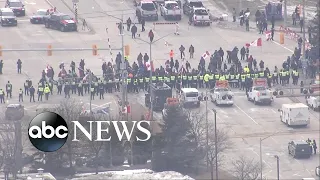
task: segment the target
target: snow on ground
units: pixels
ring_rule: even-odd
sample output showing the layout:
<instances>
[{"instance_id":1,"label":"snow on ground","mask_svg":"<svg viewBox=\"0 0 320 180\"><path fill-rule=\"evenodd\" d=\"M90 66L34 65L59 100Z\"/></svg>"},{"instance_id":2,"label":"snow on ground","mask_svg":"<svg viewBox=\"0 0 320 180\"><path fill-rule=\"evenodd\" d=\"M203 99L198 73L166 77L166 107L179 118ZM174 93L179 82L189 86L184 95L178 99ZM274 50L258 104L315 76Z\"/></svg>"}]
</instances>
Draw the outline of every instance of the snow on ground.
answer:
<instances>
[{"instance_id":1,"label":"snow on ground","mask_svg":"<svg viewBox=\"0 0 320 180\"><path fill-rule=\"evenodd\" d=\"M136 180L167 180L171 179L182 180L194 180L194 179L188 176L183 175L180 173L172 171L156 172L153 171L148 169L138 169L136 170L113 171L101 172L98 175L85 173L87 174L79 174L75 175L78 177L71 179L74 180L87 180L91 179L100 180L104 179L105 180L121 180L125 179Z\"/></svg>"}]
</instances>

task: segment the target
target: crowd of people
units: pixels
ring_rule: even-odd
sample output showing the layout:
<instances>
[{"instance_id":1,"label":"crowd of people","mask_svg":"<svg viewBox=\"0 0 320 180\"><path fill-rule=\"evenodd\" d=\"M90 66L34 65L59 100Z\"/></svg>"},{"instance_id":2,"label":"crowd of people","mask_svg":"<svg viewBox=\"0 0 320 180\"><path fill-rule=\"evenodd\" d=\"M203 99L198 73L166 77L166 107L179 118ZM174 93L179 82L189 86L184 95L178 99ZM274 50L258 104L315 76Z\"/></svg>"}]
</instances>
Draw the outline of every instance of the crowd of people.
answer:
<instances>
[{"instance_id":1,"label":"crowd of people","mask_svg":"<svg viewBox=\"0 0 320 180\"><path fill-rule=\"evenodd\" d=\"M49 100L56 86L56 94L60 95L64 94L64 98L68 98L72 95L83 96L88 93L93 101L97 95L100 99L104 99L104 94L119 91L122 83L127 83L127 89L129 93L144 91L148 91L150 81L155 82L164 82L174 89L178 90L183 87L206 88L214 88L216 80L228 80L231 88L249 89L253 82L253 78L267 78L269 89L274 84L280 84L284 85L289 84L290 78L293 84L298 85L299 75L297 69L301 66L300 60L301 49L296 48L295 53L290 57L284 61L281 68L276 67L272 70L265 66L264 61L257 61L250 53L250 49L243 47L240 50L236 47L225 52L222 48L217 49L207 60L203 57L200 58L197 67L193 67L189 61L194 61L193 55L195 51L194 45L190 45L188 49L189 56L186 60L186 48L181 44L178 55L174 54L173 49L169 54L168 60L160 67L154 69L150 78L150 67L147 65L150 60L148 54L139 53L136 61L130 64L128 60L124 60L129 77L122 79L120 66L123 60L120 53L116 54L115 62L105 62L101 65L102 75L100 76L95 75L91 70L85 68L85 62L82 58L78 66L72 60L69 70L63 62L59 66L59 72L56 79L55 73L53 68L49 66L42 71L40 80L34 85L31 80L27 80L24 84L24 92L22 87L19 92L19 100L23 101L23 96L29 96L29 102L35 102L35 95L37 95L37 101L43 101L42 97L45 96L45 100ZM5 103L5 98L12 98L12 84L8 81L5 89L0 89L0 98L2 103ZM18 60L18 72L21 72L21 61Z\"/></svg>"}]
</instances>

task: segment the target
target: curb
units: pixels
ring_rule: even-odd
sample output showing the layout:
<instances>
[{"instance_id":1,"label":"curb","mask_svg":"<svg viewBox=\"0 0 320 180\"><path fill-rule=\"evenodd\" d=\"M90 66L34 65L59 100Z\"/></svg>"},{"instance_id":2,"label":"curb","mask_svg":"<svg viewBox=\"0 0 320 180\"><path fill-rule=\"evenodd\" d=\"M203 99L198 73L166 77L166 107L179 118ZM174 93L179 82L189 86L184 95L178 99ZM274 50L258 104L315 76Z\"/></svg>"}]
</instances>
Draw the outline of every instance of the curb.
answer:
<instances>
[{"instance_id":1,"label":"curb","mask_svg":"<svg viewBox=\"0 0 320 180\"><path fill-rule=\"evenodd\" d=\"M95 34L95 32L93 28L92 27L89 22L86 22L88 27L88 28L91 30L86 33ZM71 9L68 4L63 0L59 0L71 11L74 15L74 11L72 7ZM52 8L56 7L49 1L51 0L45 0L50 7L51 5L51 9ZM84 19L80 17L79 17L79 19ZM58 8L57 11L59 12Z\"/></svg>"}]
</instances>

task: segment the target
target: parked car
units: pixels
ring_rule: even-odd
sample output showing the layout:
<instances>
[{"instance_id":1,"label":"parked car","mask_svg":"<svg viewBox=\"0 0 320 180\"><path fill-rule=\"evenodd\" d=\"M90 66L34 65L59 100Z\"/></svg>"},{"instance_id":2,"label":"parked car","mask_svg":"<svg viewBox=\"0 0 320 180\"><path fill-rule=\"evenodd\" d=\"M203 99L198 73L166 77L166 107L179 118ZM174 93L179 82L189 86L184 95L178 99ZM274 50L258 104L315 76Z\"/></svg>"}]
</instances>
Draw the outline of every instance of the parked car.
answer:
<instances>
[{"instance_id":1,"label":"parked car","mask_svg":"<svg viewBox=\"0 0 320 180\"><path fill-rule=\"evenodd\" d=\"M4 7L12 9L15 15L18 16L25 16L25 8L23 3L21 2L23 1L17 0L7 0L6 6Z\"/></svg>"},{"instance_id":2,"label":"parked car","mask_svg":"<svg viewBox=\"0 0 320 180\"><path fill-rule=\"evenodd\" d=\"M52 15L51 13L45 21L45 23L44 23L46 28L56 29L62 31L60 32L71 31L77 31L77 25L74 19L69 16L69 15L61 13L53 13Z\"/></svg>"},{"instance_id":3,"label":"parked car","mask_svg":"<svg viewBox=\"0 0 320 180\"><path fill-rule=\"evenodd\" d=\"M1 8L0 10L1 26L17 26L17 20L15 15L13 11L9 8Z\"/></svg>"},{"instance_id":4,"label":"parked car","mask_svg":"<svg viewBox=\"0 0 320 180\"><path fill-rule=\"evenodd\" d=\"M33 24L43 24L45 21L49 16L49 11L46 9L38 9L36 13L33 14L30 18L30 22Z\"/></svg>"}]
</instances>

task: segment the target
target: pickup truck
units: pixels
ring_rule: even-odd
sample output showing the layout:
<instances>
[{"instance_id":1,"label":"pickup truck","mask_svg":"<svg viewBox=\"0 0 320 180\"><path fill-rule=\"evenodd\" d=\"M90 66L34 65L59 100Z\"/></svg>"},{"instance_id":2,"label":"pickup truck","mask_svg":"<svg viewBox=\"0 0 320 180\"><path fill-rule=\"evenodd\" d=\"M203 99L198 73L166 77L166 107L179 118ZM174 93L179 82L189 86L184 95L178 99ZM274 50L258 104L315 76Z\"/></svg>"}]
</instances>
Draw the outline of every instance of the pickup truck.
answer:
<instances>
[{"instance_id":1,"label":"pickup truck","mask_svg":"<svg viewBox=\"0 0 320 180\"><path fill-rule=\"evenodd\" d=\"M249 90L249 92L247 92L247 97L248 101L252 101L255 104L259 104L257 103L271 105L272 101L273 101L272 92L267 87L267 79L263 78L255 78L257 79L253 79L253 85Z\"/></svg>"},{"instance_id":2,"label":"pickup truck","mask_svg":"<svg viewBox=\"0 0 320 180\"><path fill-rule=\"evenodd\" d=\"M161 16L163 16L165 20L171 19L180 20L181 20L181 16L182 12L180 8L178 3L175 1L165 1L163 5L162 3L160 6L160 10Z\"/></svg>"},{"instance_id":3,"label":"pickup truck","mask_svg":"<svg viewBox=\"0 0 320 180\"><path fill-rule=\"evenodd\" d=\"M217 81L214 89L210 91L210 95L211 101L217 105L226 105L231 106L234 104L233 99L234 95L230 89L229 88L228 81Z\"/></svg>"},{"instance_id":4,"label":"pickup truck","mask_svg":"<svg viewBox=\"0 0 320 180\"><path fill-rule=\"evenodd\" d=\"M198 0L185 0L184 4L183 5L183 13L187 15L188 15L192 14L193 8L197 8L204 7L202 2Z\"/></svg>"},{"instance_id":5,"label":"pickup truck","mask_svg":"<svg viewBox=\"0 0 320 180\"><path fill-rule=\"evenodd\" d=\"M192 20L191 24L195 25L193 26L200 25L205 25L210 26L211 24L210 16L208 12L204 7L196 8L194 6L192 13L192 17L191 22Z\"/></svg>"},{"instance_id":6,"label":"pickup truck","mask_svg":"<svg viewBox=\"0 0 320 180\"><path fill-rule=\"evenodd\" d=\"M318 109L319 111L320 109L320 96L307 96L306 100L306 104L312 109L314 110L314 111Z\"/></svg>"}]
</instances>

